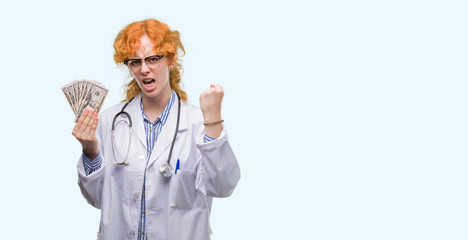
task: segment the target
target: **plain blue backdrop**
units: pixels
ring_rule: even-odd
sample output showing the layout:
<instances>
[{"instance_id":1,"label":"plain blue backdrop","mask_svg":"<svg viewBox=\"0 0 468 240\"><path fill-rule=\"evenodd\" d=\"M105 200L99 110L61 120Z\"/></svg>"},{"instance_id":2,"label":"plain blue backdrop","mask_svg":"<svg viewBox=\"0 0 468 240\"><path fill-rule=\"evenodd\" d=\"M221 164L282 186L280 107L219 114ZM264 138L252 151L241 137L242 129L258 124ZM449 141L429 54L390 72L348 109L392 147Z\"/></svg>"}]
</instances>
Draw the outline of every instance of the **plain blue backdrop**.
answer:
<instances>
[{"instance_id":1,"label":"plain blue backdrop","mask_svg":"<svg viewBox=\"0 0 468 240\"><path fill-rule=\"evenodd\" d=\"M198 105L198 96L214 82L224 86L223 114L231 142L242 168L242 178L232 197L214 200L211 219L214 240L253 239L381 240L386 239L468 239L467 150L467 94L468 35L466 29L468 4L464 1L445 0L423 1L412 0L400 1L297 1L74 1L4 1L0 5L0 65L2 70L1 119L2 163L0 208L4 239L95 239L100 213L82 199L77 183L76 165L81 149L71 134L74 116L60 88L74 79L96 79L110 89L104 108L121 101L121 88L128 74L113 63L113 41L119 30L132 21L155 18L180 31L186 50L183 81L191 102Z\"/></svg>"}]
</instances>

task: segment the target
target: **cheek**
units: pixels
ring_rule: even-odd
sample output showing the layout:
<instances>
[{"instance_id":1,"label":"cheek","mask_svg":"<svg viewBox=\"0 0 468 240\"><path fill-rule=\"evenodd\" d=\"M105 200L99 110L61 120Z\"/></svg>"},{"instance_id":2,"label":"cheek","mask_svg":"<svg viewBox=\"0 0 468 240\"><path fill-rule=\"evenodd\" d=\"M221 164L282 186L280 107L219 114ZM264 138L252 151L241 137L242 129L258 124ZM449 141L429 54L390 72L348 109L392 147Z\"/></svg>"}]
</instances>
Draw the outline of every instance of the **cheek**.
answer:
<instances>
[{"instance_id":1,"label":"cheek","mask_svg":"<svg viewBox=\"0 0 468 240\"><path fill-rule=\"evenodd\" d=\"M169 78L169 70L168 68L164 69L166 70L162 69L159 71L155 72L155 76L158 82L163 83L164 83L168 82Z\"/></svg>"}]
</instances>

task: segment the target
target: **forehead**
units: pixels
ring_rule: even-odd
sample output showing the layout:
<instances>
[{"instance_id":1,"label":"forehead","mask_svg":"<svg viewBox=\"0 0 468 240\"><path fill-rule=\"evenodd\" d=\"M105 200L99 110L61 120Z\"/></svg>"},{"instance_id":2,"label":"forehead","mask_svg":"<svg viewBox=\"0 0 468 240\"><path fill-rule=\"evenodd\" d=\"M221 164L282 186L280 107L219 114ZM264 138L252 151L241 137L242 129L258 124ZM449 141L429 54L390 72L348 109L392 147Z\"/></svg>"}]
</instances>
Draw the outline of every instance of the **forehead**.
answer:
<instances>
[{"instance_id":1,"label":"forehead","mask_svg":"<svg viewBox=\"0 0 468 240\"><path fill-rule=\"evenodd\" d=\"M140 42L139 47L137 47L134 53L130 54L129 58L145 58L146 56L155 55L154 48L154 44L146 34L139 39Z\"/></svg>"}]
</instances>

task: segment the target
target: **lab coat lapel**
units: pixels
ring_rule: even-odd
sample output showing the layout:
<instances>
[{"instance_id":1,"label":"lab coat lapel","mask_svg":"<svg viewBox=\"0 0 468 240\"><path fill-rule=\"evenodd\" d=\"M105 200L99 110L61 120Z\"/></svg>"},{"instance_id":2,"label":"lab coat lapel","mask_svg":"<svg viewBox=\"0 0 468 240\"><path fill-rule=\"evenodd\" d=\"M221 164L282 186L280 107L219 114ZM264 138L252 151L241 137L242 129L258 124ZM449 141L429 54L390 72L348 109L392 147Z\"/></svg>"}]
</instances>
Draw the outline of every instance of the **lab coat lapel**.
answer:
<instances>
[{"instance_id":1,"label":"lab coat lapel","mask_svg":"<svg viewBox=\"0 0 468 240\"><path fill-rule=\"evenodd\" d=\"M144 145L145 149L147 149L146 139L146 135L143 123L143 119L140 105L141 99L141 94L138 94L127 107L125 110L129 113L132 119L133 130L136 135L143 145Z\"/></svg>"},{"instance_id":2,"label":"lab coat lapel","mask_svg":"<svg viewBox=\"0 0 468 240\"><path fill-rule=\"evenodd\" d=\"M169 115L165 124L162 128L154 147L153 151L150 158L149 166L162 156L165 157L160 161L166 162L170 149L176 128L177 122L178 107L177 98L170 111ZM184 130L187 128L187 113L186 109L185 104L181 104L180 120L178 133ZM166 151L168 154L161 154ZM175 157L174 153L172 157ZM171 164L174 162L171 160Z\"/></svg>"}]
</instances>

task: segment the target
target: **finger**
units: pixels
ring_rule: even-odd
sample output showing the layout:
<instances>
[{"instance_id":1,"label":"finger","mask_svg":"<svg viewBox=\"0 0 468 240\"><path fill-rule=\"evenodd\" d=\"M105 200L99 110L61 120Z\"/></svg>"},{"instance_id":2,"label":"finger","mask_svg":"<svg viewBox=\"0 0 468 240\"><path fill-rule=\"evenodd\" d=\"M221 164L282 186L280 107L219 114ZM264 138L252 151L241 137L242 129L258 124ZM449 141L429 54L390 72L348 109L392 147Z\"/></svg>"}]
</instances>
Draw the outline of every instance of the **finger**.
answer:
<instances>
[{"instance_id":1,"label":"finger","mask_svg":"<svg viewBox=\"0 0 468 240\"><path fill-rule=\"evenodd\" d=\"M204 92L207 94L210 94L216 92L218 92L220 88L220 85L216 84L210 84L210 88Z\"/></svg>"},{"instance_id":2,"label":"finger","mask_svg":"<svg viewBox=\"0 0 468 240\"><path fill-rule=\"evenodd\" d=\"M97 128L98 122L99 122L98 118L98 114L96 112L95 114L95 118L94 121L95 119L94 123L92 127L92 132L95 133L95 131Z\"/></svg>"},{"instance_id":3,"label":"finger","mask_svg":"<svg viewBox=\"0 0 468 240\"><path fill-rule=\"evenodd\" d=\"M85 129L83 133L84 137L90 137L94 132L93 130L95 129L94 126L97 122L96 115L98 113L94 112L93 113L89 115L89 121L86 128Z\"/></svg>"},{"instance_id":4,"label":"finger","mask_svg":"<svg viewBox=\"0 0 468 240\"><path fill-rule=\"evenodd\" d=\"M85 111L84 109L80 117L77 122L77 125L81 125L80 126L84 123L83 122L88 114L88 112L85 108Z\"/></svg>"},{"instance_id":5,"label":"finger","mask_svg":"<svg viewBox=\"0 0 468 240\"><path fill-rule=\"evenodd\" d=\"M85 120L88 114L88 111L85 109L80 117L76 123L72 133L76 138L76 134L78 134L83 125L83 123Z\"/></svg>"},{"instance_id":6,"label":"finger","mask_svg":"<svg viewBox=\"0 0 468 240\"><path fill-rule=\"evenodd\" d=\"M221 98L224 94L224 92L222 86L218 84L217 83L213 89L214 89L214 92L219 93L217 94L221 95Z\"/></svg>"},{"instance_id":7,"label":"finger","mask_svg":"<svg viewBox=\"0 0 468 240\"><path fill-rule=\"evenodd\" d=\"M84 133L88 127L89 124L92 119L93 115L93 110L87 109L83 110L86 111L86 115L79 130L79 132Z\"/></svg>"},{"instance_id":8,"label":"finger","mask_svg":"<svg viewBox=\"0 0 468 240\"><path fill-rule=\"evenodd\" d=\"M97 127L99 121L98 118L98 113L96 112L94 112L93 118L94 116L94 121L92 127L92 131L94 132Z\"/></svg>"},{"instance_id":9,"label":"finger","mask_svg":"<svg viewBox=\"0 0 468 240\"><path fill-rule=\"evenodd\" d=\"M223 89L221 85L217 84L211 84L210 86L210 90L214 90L218 92L221 91L223 91Z\"/></svg>"},{"instance_id":10,"label":"finger","mask_svg":"<svg viewBox=\"0 0 468 240\"><path fill-rule=\"evenodd\" d=\"M217 86L216 84L217 88L217 89L222 90L223 90L222 86L218 84Z\"/></svg>"}]
</instances>

